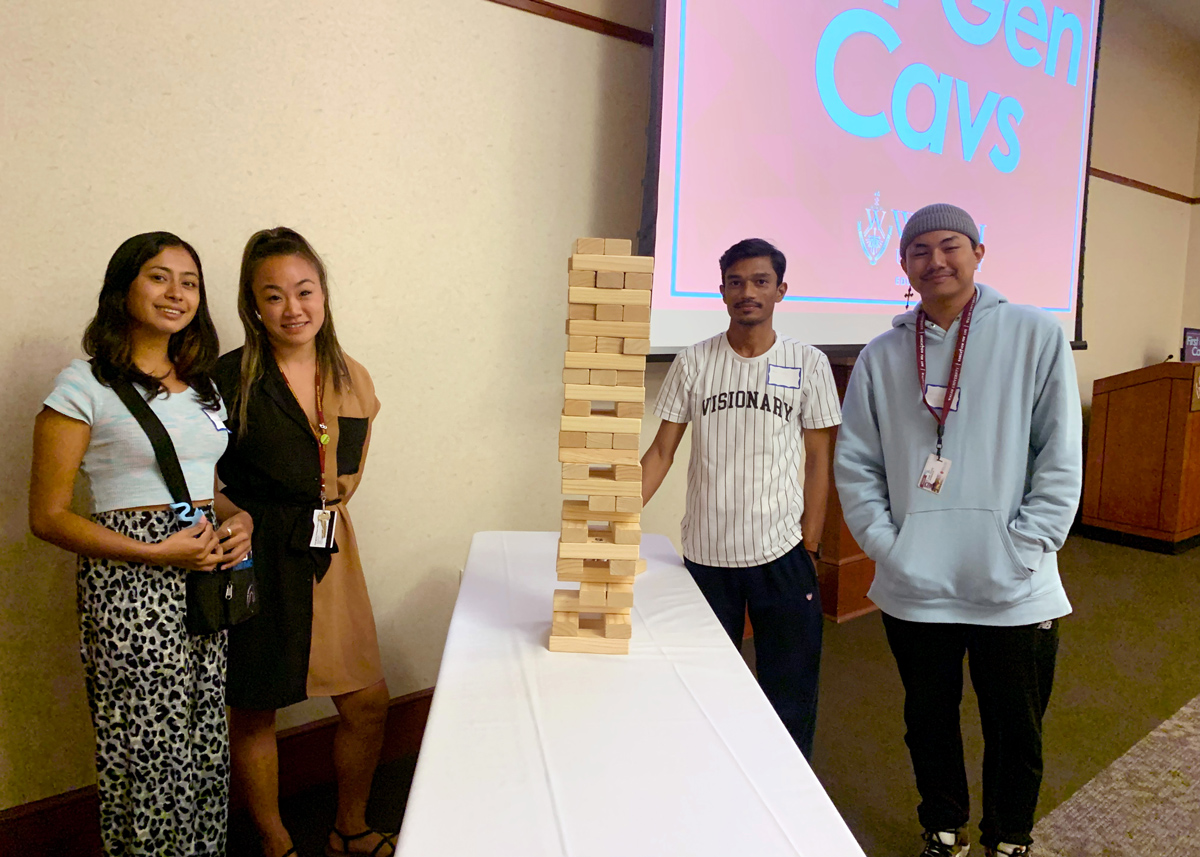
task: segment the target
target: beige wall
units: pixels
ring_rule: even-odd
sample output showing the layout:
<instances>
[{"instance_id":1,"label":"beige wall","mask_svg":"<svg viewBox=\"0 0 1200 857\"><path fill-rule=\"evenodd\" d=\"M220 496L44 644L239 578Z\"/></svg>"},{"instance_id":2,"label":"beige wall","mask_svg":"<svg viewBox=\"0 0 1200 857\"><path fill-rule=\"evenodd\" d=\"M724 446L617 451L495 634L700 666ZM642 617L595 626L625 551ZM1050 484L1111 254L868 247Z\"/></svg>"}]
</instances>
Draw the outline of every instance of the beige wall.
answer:
<instances>
[{"instance_id":1,"label":"beige wall","mask_svg":"<svg viewBox=\"0 0 1200 857\"><path fill-rule=\"evenodd\" d=\"M371 370L383 405L365 478L353 504L392 693L432 686L470 534L489 529L549 529L557 527L556 416L560 408L566 256L577 235L633 236L639 222L651 51L482 0L367 0L349 7L310 2L174 4L135 0L101 4L61 2L0 5L7 47L0 55L4 123L0 291L7 297L0 330L9 441L0 451L0 809L92 782L91 739L77 650L72 559L28 535L25 512L32 420L57 371L77 353L107 259L120 241L141 230L168 228L193 241L203 257L214 313L226 349L240 344L233 288L241 246L253 230L283 222L302 230L327 258L342 344ZM285 713L285 725L326 712L315 703ZM655 527L678 529L667 514Z\"/></svg>"},{"instance_id":2,"label":"beige wall","mask_svg":"<svg viewBox=\"0 0 1200 857\"><path fill-rule=\"evenodd\" d=\"M1090 181L1086 239L1083 322L1089 349L1076 355L1084 403L1090 403L1093 380L1160 361L1180 350L1186 293L1190 314L1200 312L1200 226L1194 225L1198 208L1094 178ZM1187 195L1196 195L1200 171L1200 49L1143 8L1130 2L1107 3L1097 88L1092 165L1099 168Z\"/></svg>"},{"instance_id":3,"label":"beige wall","mask_svg":"<svg viewBox=\"0 0 1200 857\"><path fill-rule=\"evenodd\" d=\"M1191 223L1183 315L1183 325L1190 327L1200 327L1200 205L1192 205L1191 210ZM1200 197L1200 146L1198 146L1192 195Z\"/></svg>"},{"instance_id":4,"label":"beige wall","mask_svg":"<svg viewBox=\"0 0 1200 857\"><path fill-rule=\"evenodd\" d=\"M639 221L650 51L481 0L364 0L350 15L313 2L173 4L128 0L102 5L62 0L52 4L2 4L0 26L9 47L0 56L4 127L0 288L7 299L0 330L10 441L0 453L0 809L92 782L91 739L77 651L72 558L31 538L24 524L31 422L57 370L75 355L109 254L128 234L167 228L193 240L204 259L215 317L227 348L239 344L232 289L241 245L253 229L284 222L306 233L327 258L342 342L372 371L383 405L366 476L354 504L391 690L396 695L433 684L461 567L473 532L488 529L553 529L559 501L554 431L560 400L564 264L570 240L580 234L633 235ZM1088 238L1085 332L1091 348L1078 357L1084 394L1095 377L1161 359L1178 344L1183 303L1200 310L1200 246L1198 216L1186 206L1093 180ZM1200 96L1196 59L1179 43L1160 50L1161 28L1121 4L1109 3L1096 123L1096 166L1178 190L1196 189ZM644 517L644 529L678 538L688 446L685 439L677 464ZM282 724L301 722L329 710L316 702L285 711ZM651 397L663 378L661 363L647 373ZM575 0L585 12L604 0ZM656 426L647 419L643 448Z\"/></svg>"},{"instance_id":5,"label":"beige wall","mask_svg":"<svg viewBox=\"0 0 1200 857\"><path fill-rule=\"evenodd\" d=\"M555 0L556 4L611 21L645 31L653 31L654 16L656 0Z\"/></svg>"}]
</instances>

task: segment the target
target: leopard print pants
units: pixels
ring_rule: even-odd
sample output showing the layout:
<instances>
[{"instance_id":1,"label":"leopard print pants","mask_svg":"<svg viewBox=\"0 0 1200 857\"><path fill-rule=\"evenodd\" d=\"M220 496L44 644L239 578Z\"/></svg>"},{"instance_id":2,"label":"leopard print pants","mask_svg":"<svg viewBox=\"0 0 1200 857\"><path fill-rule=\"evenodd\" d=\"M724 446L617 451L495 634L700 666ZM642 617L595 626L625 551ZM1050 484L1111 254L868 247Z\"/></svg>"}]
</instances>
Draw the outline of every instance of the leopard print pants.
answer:
<instances>
[{"instance_id":1,"label":"leopard print pants","mask_svg":"<svg viewBox=\"0 0 1200 857\"><path fill-rule=\"evenodd\" d=\"M96 740L96 763L104 853L113 857L192 857L225 854L229 774L229 744L224 702L227 633L191 637L185 629L185 569L80 557L77 581L82 657ZM180 528L172 511L117 511L95 514L92 519L107 528L144 542L159 542Z\"/></svg>"}]
</instances>

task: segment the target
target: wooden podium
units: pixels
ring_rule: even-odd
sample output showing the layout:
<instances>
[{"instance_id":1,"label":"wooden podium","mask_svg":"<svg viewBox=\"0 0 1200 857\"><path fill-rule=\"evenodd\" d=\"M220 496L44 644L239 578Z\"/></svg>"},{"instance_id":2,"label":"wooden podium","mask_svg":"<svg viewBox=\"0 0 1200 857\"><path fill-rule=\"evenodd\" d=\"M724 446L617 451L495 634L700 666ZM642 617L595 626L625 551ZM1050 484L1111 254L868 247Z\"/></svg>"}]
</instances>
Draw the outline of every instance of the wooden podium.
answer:
<instances>
[{"instance_id":1,"label":"wooden podium","mask_svg":"<svg viewBox=\"0 0 1200 857\"><path fill-rule=\"evenodd\" d=\"M1178 553L1200 543L1200 364L1168 362L1094 381L1082 508L1084 534L1163 552Z\"/></svg>"},{"instance_id":2,"label":"wooden podium","mask_svg":"<svg viewBox=\"0 0 1200 857\"><path fill-rule=\"evenodd\" d=\"M845 523L836 487L832 479L821 544L821 557L817 564L823 610L828 618L841 623L878 609L866 596L873 579L876 565L857 544ZM855 357L836 357L829 359L840 399L844 398Z\"/></svg>"}]
</instances>

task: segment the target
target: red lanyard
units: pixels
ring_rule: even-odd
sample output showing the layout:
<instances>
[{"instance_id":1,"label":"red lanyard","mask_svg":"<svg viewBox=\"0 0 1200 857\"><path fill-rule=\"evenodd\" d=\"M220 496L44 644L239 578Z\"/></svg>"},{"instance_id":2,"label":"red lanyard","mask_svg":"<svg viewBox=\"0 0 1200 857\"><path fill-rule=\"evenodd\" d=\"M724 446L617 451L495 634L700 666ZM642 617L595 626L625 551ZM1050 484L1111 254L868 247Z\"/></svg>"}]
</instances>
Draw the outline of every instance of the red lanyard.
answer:
<instances>
[{"instance_id":1,"label":"red lanyard","mask_svg":"<svg viewBox=\"0 0 1200 857\"><path fill-rule=\"evenodd\" d=\"M327 498L326 489L326 446L330 439L328 434L323 411L323 396L320 370L318 366L315 378L316 406L318 430L314 431L314 435L318 443L318 452L320 472L320 495L322 510L326 507ZM291 392L299 405L299 400L291 386L285 373L281 372Z\"/></svg>"},{"instance_id":2,"label":"red lanyard","mask_svg":"<svg viewBox=\"0 0 1200 857\"><path fill-rule=\"evenodd\" d=\"M979 292L977 288L975 294L961 313L960 323L953 360L941 409L937 409L929 404L926 383L926 359L925 332L926 316L923 309L918 311L916 323L916 353L919 381L923 403L937 421L937 432L936 455L940 461L945 425L959 390L959 382L973 311L979 298Z\"/></svg>"}]
</instances>

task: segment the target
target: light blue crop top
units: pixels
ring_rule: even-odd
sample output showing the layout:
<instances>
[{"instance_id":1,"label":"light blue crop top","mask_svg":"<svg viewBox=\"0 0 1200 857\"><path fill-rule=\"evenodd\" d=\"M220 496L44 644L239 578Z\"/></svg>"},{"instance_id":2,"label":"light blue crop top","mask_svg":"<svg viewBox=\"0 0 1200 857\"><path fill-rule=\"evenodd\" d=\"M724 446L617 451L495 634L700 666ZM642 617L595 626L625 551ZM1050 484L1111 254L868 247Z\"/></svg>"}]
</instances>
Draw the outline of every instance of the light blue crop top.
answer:
<instances>
[{"instance_id":1,"label":"light blue crop top","mask_svg":"<svg viewBox=\"0 0 1200 857\"><path fill-rule=\"evenodd\" d=\"M173 502L150 443L140 425L113 390L97 382L87 361L77 359L61 372L44 404L65 416L85 422L91 427L90 441L80 468L90 482L93 513L118 509L167 504ZM192 501L213 498L215 465L228 446L229 431L225 427L226 412L223 402L218 412L205 411L193 390L156 397L148 403L168 432L175 447Z\"/></svg>"}]
</instances>

